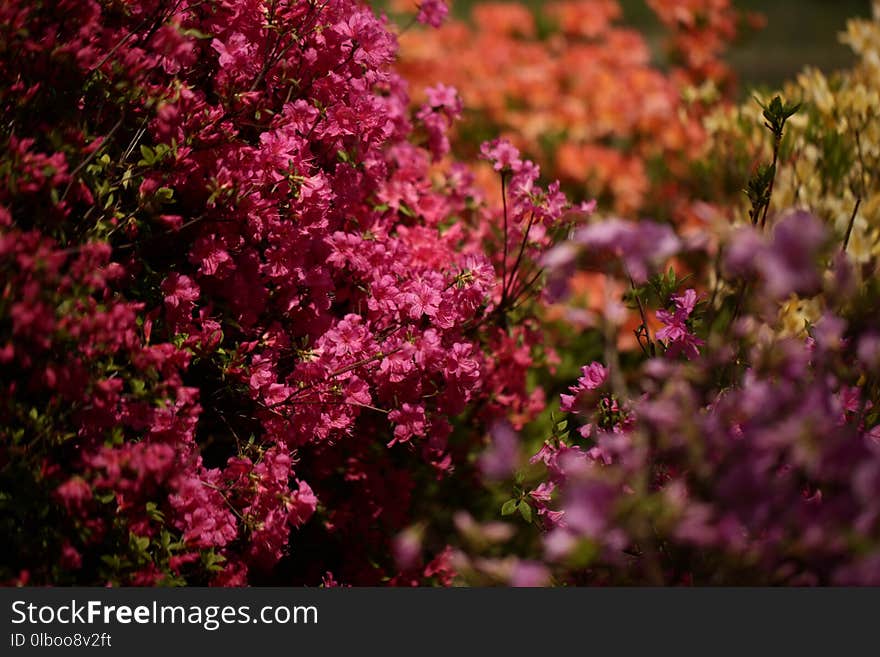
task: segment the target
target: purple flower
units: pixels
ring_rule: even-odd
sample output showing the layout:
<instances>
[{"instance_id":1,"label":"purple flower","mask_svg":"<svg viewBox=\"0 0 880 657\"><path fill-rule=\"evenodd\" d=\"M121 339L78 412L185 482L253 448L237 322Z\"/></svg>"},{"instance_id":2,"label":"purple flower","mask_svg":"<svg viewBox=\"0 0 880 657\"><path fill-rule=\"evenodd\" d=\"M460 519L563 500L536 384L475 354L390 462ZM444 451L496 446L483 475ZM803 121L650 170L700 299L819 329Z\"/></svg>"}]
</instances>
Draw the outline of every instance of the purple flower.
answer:
<instances>
[{"instance_id":1,"label":"purple flower","mask_svg":"<svg viewBox=\"0 0 880 657\"><path fill-rule=\"evenodd\" d=\"M489 479L498 480L503 479L511 475L519 463L519 438L510 424L506 422L498 422L491 428L490 435L493 443L483 454L480 459L481 472Z\"/></svg>"},{"instance_id":2,"label":"purple flower","mask_svg":"<svg viewBox=\"0 0 880 657\"><path fill-rule=\"evenodd\" d=\"M821 221L809 212L795 211L782 218L776 226L771 239L767 240L751 227L744 228L736 234L728 249L725 264L728 272L734 275L757 275L762 279L764 291L773 299L782 299L793 293L805 295L817 292L821 282L817 259L819 253L827 238L827 232Z\"/></svg>"},{"instance_id":3,"label":"purple flower","mask_svg":"<svg viewBox=\"0 0 880 657\"><path fill-rule=\"evenodd\" d=\"M550 574L547 568L538 562L526 561L517 561L510 579L510 586L515 587L525 587L530 588L539 587L543 587L549 584Z\"/></svg>"},{"instance_id":4,"label":"purple flower","mask_svg":"<svg viewBox=\"0 0 880 657\"><path fill-rule=\"evenodd\" d=\"M681 242L669 226L649 221L633 222L615 218L590 225L580 229L573 237L573 241L586 247L590 253L618 258L622 260L627 272L637 284L647 281L649 270L661 264L681 249Z\"/></svg>"}]
</instances>

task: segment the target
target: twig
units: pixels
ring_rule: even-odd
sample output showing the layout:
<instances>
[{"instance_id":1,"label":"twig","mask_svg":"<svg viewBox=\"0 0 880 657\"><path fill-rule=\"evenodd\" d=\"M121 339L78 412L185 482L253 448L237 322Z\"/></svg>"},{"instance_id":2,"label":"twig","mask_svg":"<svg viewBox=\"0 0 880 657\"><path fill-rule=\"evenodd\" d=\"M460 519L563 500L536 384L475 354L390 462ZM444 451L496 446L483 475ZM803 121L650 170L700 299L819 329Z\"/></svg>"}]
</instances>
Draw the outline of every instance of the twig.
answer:
<instances>
[{"instance_id":1,"label":"twig","mask_svg":"<svg viewBox=\"0 0 880 657\"><path fill-rule=\"evenodd\" d=\"M69 181L59 200L59 203L64 201L78 175L105 147L110 141L112 137L122 124L124 117L121 117L105 137L100 145L94 150L71 172Z\"/></svg>"},{"instance_id":2,"label":"twig","mask_svg":"<svg viewBox=\"0 0 880 657\"><path fill-rule=\"evenodd\" d=\"M854 224L861 202L861 197L857 197L851 217L849 221L847 229L842 247L842 252L846 252L853 228Z\"/></svg>"},{"instance_id":3,"label":"twig","mask_svg":"<svg viewBox=\"0 0 880 657\"><path fill-rule=\"evenodd\" d=\"M508 211L506 195L506 177L503 171L501 173L501 181L503 212L503 249L502 272L502 291L501 306L503 306L506 300L506 295L507 291L504 282L507 278L508 239Z\"/></svg>"}]
</instances>

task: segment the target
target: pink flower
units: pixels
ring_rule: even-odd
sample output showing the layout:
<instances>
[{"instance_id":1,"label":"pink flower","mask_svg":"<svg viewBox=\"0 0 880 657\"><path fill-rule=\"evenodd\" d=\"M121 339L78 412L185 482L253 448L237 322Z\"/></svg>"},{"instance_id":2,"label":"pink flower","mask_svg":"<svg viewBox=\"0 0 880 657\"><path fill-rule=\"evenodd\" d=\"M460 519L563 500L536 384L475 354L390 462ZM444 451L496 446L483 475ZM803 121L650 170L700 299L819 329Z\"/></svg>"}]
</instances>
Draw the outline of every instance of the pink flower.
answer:
<instances>
[{"instance_id":1,"label":"pink flower","mask_svg":"<svg viewBox=\"0 0 880 657\"><path fill-rule=\"evenodd\" d=\"M418 22L436 28L440 27L448 13L448 7L445 0L422 0L419 6L417 17Z\"/></svg>"},{"instance_id":2,"label":"pink flower","mask_svg":"<svg viewBox=\"0 0 880 657\"><path fill-rule=\"evenodd\" d=\"M424 407L420 405L415 405L407 403L403 403L400 409L393 410L389 413L388 417L390 421L396 424L394 431L394 437L388 444L389 448L397 442L408 442L413 436L424 436L426 431L426 416Z\"/></svg>"},{"instance_id":3,"label":"pink flower","mask_svg":"<svg viewBox=\"0 0 880 657\"><path fill-rule=\"evenodd\" d=\"M696 337L687 326L687 321L694 309L697 301L696 290L688 289L681 295L674 295L672 299L676 308L673 313L666 310L658 310L655 315L665 326L656 332L657 339L667 343L667 355L673 357L683 352L688 359L693 359L699 356L699 347L705 344L702 340Z\"/></svg>"},{"instance_id":4,"label":"pink flower","mask_svg":"<svg viewBox=\"0 0 880 657\"><path fill-rule=\"evenodd\" d=\"M416 282L410 287L410 291L405 296L406 300L410 307L410 317L414 319L419 319L423 315L430 317L436 316L441 299L440 292L424 282Z\"/></svg>"},{"instance_id":5,"label":"pink flower","mask_svg":"<svg viewBox=\"0 0 880 657\"><path fill-rule=\"evenodd\" d=\"M506 139L497 139L490 142L484 142L481 146L481 156L491 162L495 170L500 172L508 170L517 171L524 164L520 157L520 153L518 149Z\"/></svg>"},{"instance_id":6,"label":"pink flower","mask_svg":"<svg viewBox=\"0 0 880 657\"><path fill-rule=\"evenodd\" d=\"M60 565L66 570L78 570L82 565L82 557L79 551L72 545L66 541L62 548L60 559Z\"/></svg>"},{"instance_id":7,"label":"pink flower","mask_svg":"<svg viewBox=\"0 0 880 657\"><path fill-rule=\"evenodd\" d=\"M162 291L165 295L164 300L167 313L171 322L175 324L185 324L191 320L192 311L195 307L195 302L199 299L200 293L199 287L190 277L175 272L170 274L161 285Z\"/></svg>"},{"instance_id":8,"label":"pink flower","mask_svg":"<svg viewBox=\"0 0 880 657\"><path fill-rule=\"evenodd\" d=\"M579 389L584 390L594 390L601 386L607 379L608 375L608 369L599 363L594 362L586 366L582 367L582 375L577 381Z\"/></svg>"},{"instance_id":9,"label":"pink flower","mask_svg":"<svg viewBox=\"0 0 880 657\"><path fill-rule=\"evenodd\" d=\"M498 422L492 428L490 432L492 443L490 447L484 452L479 461L481 470L486 478L494 480L504 479L512 474L519 463L519 437L510 424L506 422Z\"/></svg>"},{"instance_id":10,"label":"pink flower","mask_svg":"<svg viewBox=\"0 0 880 657\"><path fill-rule=\"evenodd\" d=\"M291 496L288 505L288 521L292 526L297 527L302 526L314 513L317 507L318 501L312 489L305 481L297 480L298 488Z\"/></svg>"},{"instance_id":11,"label":"pink flower","mask_svg":"<svg viewBox=\"0 0 880 657\"><path fill-rule=\"evenodd\" d=\"M546 566L538 562L520 560L515 564L510 580L510 586L514 587L529 588L544 587L550 583L550 573Z\"/></svg>"},{"instance_id":12,"label":"pink flower","mask_svg":"<svg viewBox=\"0 0 880 657\"><path fill-rule=\"evenodd\" d=\"M84 507L92 498L92 490L88 483L80 477L74 476L56 489L56 494L63 504L69 513L77 512L81 511Z\"/></svg>"},{"instance_id":13,"label":"pink flower","mask_svg":"<svg viewBox=\"0 0 880 657\"><path fill-rule=\"evenodd\" d=\"M392 550L397 566L403 570L408 570L417 565L421 557L423 528L416 526L412 526L399 533L393 540Z\"/></svg>"},{"instance_id":14,"label":"pink flower","mask_svg":"<svg viewBox=\"0 0 880 657\"><path fill-rule=\"evenodd\" d=\"M441 111L451 119L457 118L461 114L463 107L462 100L457 91L454 87L440 83L435 86L427 88L425 91L428 101L428 105L436 111Z\"/></svg>"},{"instance_id":15,"label":"pink flower","mask_svg":"<svg viewBox=\"0 0 880 657\"><path fill-rule=\"evenodd\" d=\"M565 412L576 412L576 407L582 393L595 390L604 384L608 376L608 369L596 361L581 368L582 376L578 378L576 385L569 388L571 395L565 394L560 394L561 402L561 410Z\"/></svg>"}]
</instances>

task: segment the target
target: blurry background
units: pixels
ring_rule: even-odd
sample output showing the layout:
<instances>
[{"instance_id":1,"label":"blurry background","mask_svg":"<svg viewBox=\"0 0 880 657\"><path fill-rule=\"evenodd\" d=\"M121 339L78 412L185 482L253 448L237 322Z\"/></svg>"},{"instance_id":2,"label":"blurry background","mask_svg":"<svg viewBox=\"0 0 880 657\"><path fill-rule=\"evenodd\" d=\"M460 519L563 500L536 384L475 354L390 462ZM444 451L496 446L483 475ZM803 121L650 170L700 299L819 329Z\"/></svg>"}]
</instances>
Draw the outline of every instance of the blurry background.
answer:
<instances>
[{"instance_id":1,"label":"blurry background","mask_svg":"<svg viewBox=\"0 0 880 657\"><path fill-rule=\"evenodd\" d=\"M744 87L759 85L774 86L791 77L807 65L816 66L827 72L847 65L853 60L850 50L838 43L837 33L844 28L848 16L870 16L870 0L734 0L734 5L743 10L761 12L768 20L766 28L748 37L732 49L729 60L737 72ZM640 30L650 42L657 62L662 63L663 57L660 45L660 25L643 0L619 0L624 12L624 23ZM483 0L450 0L452 12L461 19L467 17L470 8ZM537 8L541 6L543 0L506 0ZM381 7L388 4L386 0L378 0L371 3Z\"/></svg>"},{"instance_id":2,"label":"blurry background","mask_svg":"<svg viewBox=\"0 0 880 657\"><path fill-rule=\"evenodd\" d=\"M764 84L775 86L798 72L806 65L816 66L826 71L849 65L852 60L851 50L837 41L837 33L844 29L847 18L854 16L870 16L870 0L735 0L734 4L739 8L762 13L767 19L767 26L757 33L749 36L745 42L734 47L729 60L739 74L744 86L751 84ZM657 24L642 0L621 0L627 20L648 30L657 30Z\"/></svg>"}]
</instances>

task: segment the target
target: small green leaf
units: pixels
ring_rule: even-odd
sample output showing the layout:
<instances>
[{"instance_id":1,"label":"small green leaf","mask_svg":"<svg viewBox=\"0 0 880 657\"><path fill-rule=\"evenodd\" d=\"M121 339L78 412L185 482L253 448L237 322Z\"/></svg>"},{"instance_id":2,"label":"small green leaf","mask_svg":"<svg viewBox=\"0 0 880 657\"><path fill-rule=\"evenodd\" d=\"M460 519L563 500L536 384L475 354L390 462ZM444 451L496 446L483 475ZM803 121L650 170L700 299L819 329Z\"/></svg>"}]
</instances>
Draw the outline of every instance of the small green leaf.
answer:
<instances>
[{"instance_id":1,"label":"small green leaf","mask_svg":"<svg viewBox=\"0 0 880 657\"><path fill-rule=\"evenodd\" d=\"M155 502L147 502L146 506L146 510L149 517L153 520L159 522L164 522L165 517L163 512L158 509Z\"/></svg>"},{"instance_id":2,"label":"small green leaf","mask_svg":"<svg viewBox=\"0 0 880 657\"><path fill-rule=\"evenodd\" d=\"M157 189L156 196L160 202L165 203L169 203L173 201L173 189L164 186Z\"/></svg>"},{"instance_id":3,"label":"small green leaf","mask_svg":"<svg viewBox=\"0 0 880 657\"><path fill-rule=\"evenodd\" d=\"M207 33L202 32L194 28L189 28L187 29L179 29L180 34L184 36L192 37L203 40L212 38L212 35Z\"/></svg>"},{"instance_id":4,"label":"small green leaf","mask_svg":"<svg viewBox=\"0 0 880 657\"><path fill-rule=\"evenodd\" d=\"M526 522L531 523L533 516L532 509L529 503L525 499L519 503L518 508L521 516Z\"/></svg>"},{"instance_id":5,"label":"small green leaf","mask_svg":"<svg viewBox=\"0 0 880 657\"><path fill-rule=\"evenodd\" d=\"M509 499L502 507L501 512L502 516L508 516L512 514L516 511L517 505L517 499Z\"/></svg>"},{"instance_id":6,"label":"small green leaf","mask_svg":"<svg viewBox=\"0 0 880 657\"><path fill-rule=\"evenodd\" d=\"M150 166L154 164L156 159L155 151L148 146L142 144L140 147L140 151L142 158L138 165L143 165Z\"/></svg>"}]
</instances>

